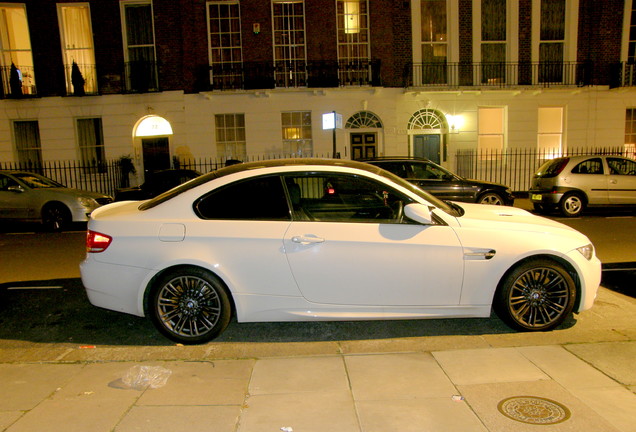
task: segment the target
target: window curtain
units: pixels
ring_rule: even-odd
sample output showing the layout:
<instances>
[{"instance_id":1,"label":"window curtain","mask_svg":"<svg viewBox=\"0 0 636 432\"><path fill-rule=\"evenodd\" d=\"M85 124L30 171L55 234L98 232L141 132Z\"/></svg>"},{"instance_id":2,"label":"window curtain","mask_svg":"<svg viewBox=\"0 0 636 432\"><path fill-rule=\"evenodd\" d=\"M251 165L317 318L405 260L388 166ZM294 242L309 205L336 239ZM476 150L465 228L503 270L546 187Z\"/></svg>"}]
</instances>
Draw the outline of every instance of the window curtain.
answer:
<instances>
[{"instance_id":1,"label":"window curtain","mask_svg":"<svg viewBox=\"0 0 636 432\"><path fill-rule=\"evenodd\" d=\"M77 119L77 130L78 142L81 160L87 164L98 165L104 162L104 151L102 135L101 119L95 118L88 119Z\"/></svg>"},{"instance_id":2,"label":"window curtain","mask_svg":"<svg viewBox=\"0 0 636 432\"><path fill-rule=\"evenodd\" d=\"M37 169L42 166L42 159L38 121L16 121L14 124L14 130L15 144L18 156L18 161L22 164L27 164Z\"/></svg>"},{"instance_id":3,"label":"window curtain","mask_svg":"<svg viewBox=\"0 0 636 432\"><path fill-rule=\"evenodd\" d=\"M95 61L90 18L90 11L88 6L61 6L60 10L62 26L67 84L67 90L77 92L79 89L74 89L71 77L73 63L77 64L84 80L84 91L87 93L96 93Z\"/></svg>"}]
</instances>

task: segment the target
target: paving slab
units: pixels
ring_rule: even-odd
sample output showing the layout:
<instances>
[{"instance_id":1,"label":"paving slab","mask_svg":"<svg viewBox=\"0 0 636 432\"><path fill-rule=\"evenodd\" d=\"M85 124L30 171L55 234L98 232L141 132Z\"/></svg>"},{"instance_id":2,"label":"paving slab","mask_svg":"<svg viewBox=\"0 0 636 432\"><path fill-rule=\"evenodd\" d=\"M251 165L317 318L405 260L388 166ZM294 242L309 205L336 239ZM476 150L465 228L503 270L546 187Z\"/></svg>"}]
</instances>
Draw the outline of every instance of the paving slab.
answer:
<instances>
[{"instance_id":1,"label":"paving slab","mask_svg":"<svg viewBox=\"0 0 636 432\"><path fill-rule=\"evenodd\" d=\"M546 432L616 432L620 431L588 406L579 400L557 383L551 380L541 380L537 381L503 382L482 384L460 385L459 388L468 403L490 432L535 432L539 429ZM555 401L567 410L566 415L560 417L558 412L553 412L541 405L522 404L517 408L506 409L506 405L501 405L513 397L526 397L520 401L529 400L543 402L547 402L552 406ZM511 418L503 413L511 414L518 419ZM551 419L555 421L563 420L557 423L549 423Z\"/></svg>"},{"instance_id":2,"label":"paving slab","mask_svg":"<svg viewBox=\"0 0 636 432\"><path fill-rule=\"evenodd\" d=\"M635 365L636 353L636 341L627 341L625 342L610 342L591 344L589 343L566 346L566 349L594 366L617 381L625 385L632 386L636 385L636 369Z\"/></svg>"},{"instance_id":3,"label":"paving slab","mask_svg":"<svg viewBox=\"0 0 636 432\"><path fill-rule=\"evenodd\" d=\"M233 406L136 406L130 410L113 431L118 432L173 432L177 431L198 432L235 432L237 426L241 408Z\"/></svg>"},{"instance_id":4,"label":"paving slab","mask_svg":"<svg viewBox=\"0 0 636 432\"><path fill-rule=\"evenodd\" d=\"M356 401L385 401L436 397L449 400L458 392L448 377L430 353L407 353L401 354L364 355L346 356L345 360L353 394Z\"/></svg>"},{"instance_id":5,"label":"paving slab","mask_svg":"<svg viewBox=\"0 0 636 432\"><path fill-rule=\"evenodd\" d=\"M487 349L460 350L433 352L433 355L455 385L490 383L520 381L549 380L548 376L514 348L493 348Z\"/></svg>"}]
</instances>

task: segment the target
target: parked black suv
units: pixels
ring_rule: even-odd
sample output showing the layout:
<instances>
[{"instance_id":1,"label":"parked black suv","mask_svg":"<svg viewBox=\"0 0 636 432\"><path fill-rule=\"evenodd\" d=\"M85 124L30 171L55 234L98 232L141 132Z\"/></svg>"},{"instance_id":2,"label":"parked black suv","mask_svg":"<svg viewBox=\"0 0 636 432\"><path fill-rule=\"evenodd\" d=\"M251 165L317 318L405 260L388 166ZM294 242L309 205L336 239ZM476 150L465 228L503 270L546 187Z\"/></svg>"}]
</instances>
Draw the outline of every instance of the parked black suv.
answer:
<instances>
[{"instance_id":1,"label":"parked black suv","mask_svg":"<svg viewBox=\"0 0 636 432\"><path fill-rule=\"evenodd\" d=\"M478 203L496 205L513 205L514 197L510 188L504 185L490 182L466 179L454 174L441 166L425 158L390 157L368 159L360 160L380 167L401 177L443 200Z\"/></svg>"}]
</instances>

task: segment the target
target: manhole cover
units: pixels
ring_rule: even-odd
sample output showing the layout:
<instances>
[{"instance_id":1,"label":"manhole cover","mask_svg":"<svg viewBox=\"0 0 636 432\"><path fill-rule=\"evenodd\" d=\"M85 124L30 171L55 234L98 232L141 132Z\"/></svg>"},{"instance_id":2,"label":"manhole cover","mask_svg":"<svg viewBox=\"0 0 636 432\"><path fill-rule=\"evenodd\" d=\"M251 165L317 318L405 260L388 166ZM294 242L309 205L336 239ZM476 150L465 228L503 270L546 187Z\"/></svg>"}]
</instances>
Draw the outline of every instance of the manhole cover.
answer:
<instances>
[{"instance_id":1,"label":"manhole cover","mask_svg":"<svg viewBox=\"0 0 636 432\"><path fill-rule=\"evenodd\" d=\"M502 400L498 405L498 410L504 415L514 420L528 424L545 425L555 424L567 420L570 416L570 412L566 407L559 403L545 398L529 396L518 396Z\"/></svg>"}]
</instances>

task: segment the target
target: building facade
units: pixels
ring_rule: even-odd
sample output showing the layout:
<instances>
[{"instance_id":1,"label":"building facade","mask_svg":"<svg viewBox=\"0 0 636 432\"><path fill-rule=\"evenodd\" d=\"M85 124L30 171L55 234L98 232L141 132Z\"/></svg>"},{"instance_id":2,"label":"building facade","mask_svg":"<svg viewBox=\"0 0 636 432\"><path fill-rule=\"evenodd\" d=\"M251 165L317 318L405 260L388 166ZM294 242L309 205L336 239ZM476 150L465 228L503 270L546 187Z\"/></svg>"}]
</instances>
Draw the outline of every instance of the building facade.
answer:
<instances>
[{"instance_id":1,"label":"building facade","mask_svg":"<svg viewBox=\"0 0 636 432\"><path fill-rule=\"evenodd\" d=\"M39 163L58 160L98 161L132 157L140 182L144 172L168 168L188 159L205 158L249 160L285 156L333 156L356 158L387 155L423 156L454 170L458 151L467 150L500 152L509 149L527 149L559 153L573 148L620 147L633 156L636 137L636 27L633 0L119 0L65 1L27 0L0 2L0 38L2 89L0 96L0 162ZM323 119L333 113L340 121L335 129L323 128Z\"/></svg>"}]
</instances>

